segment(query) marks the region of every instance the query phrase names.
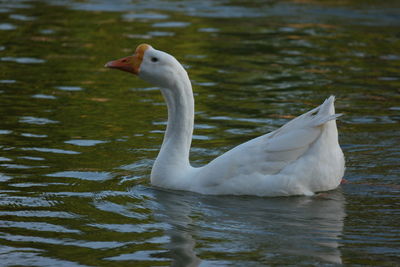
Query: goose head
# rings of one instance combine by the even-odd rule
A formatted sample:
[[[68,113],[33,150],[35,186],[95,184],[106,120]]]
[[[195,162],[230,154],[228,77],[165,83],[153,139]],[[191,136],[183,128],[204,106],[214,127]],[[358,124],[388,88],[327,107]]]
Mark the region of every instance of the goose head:
[[[182,74],[184,74],[183,78],[187,77],[186,72],[180,63],[172,56],[167,53],[155,49],[151,46],[147,44],[140,44],[136,49],[133,55],[108,62],[105,67],[117,69],[136,75],[150,83],[163,88],[172,88],[178,80],[182,78]]]

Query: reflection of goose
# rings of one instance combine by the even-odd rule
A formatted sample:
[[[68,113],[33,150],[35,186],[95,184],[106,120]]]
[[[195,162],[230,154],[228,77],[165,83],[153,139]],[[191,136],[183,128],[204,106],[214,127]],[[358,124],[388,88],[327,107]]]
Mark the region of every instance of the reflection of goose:
[[[167,103],[169,116],[167,128],[162,146],[151,173],[151,183],[157,186],[173,189],[186,190],[207,194],[241,194],[267,196],[290,195],[311,195],[315,192],[334,189],[339,185],[344,172],[344,157],[338,143],[338,137],[335,119],[339,116],[334,113],[334,97],[330,97],[320,106],[294,119],[277,130],[240,145],[217,158],[204,167],[194,168],[189,164],[189,152],[192,138],[194,115],[194,100],[190,81],[186,72],[175,58],[146,44],[141,44],[134,55],[107,63],[107,67],[119,69],[136,74],[145,80],[161,87],[161,91]]]
[[[194,250],[196,242],[192,235],[190,228],[192,221],[191,216],[191,203],[187,201],[191,198],[186,199],[181,198],[182,196],[175,195],[165,191],[158,190],[155,191],[156,205],[152,207],[156,220],[159,220],[163,223],[168,223],[169,227],[165,231],[165,235],[169,237],[169,243],[164,247],[167,249],[172,260],[171,266],[184,266],[191,267],[198,266],[201,261],[197,256]]]
[[[312,265],[317,265],[325,263],[335,263],[340,264],[342,260],[338,241],[342,233],[345,214],[345,198],[340,190],[332,191],[324,195],[311,198],[302,197],[288,198],[264,198],[223,196],[213,197],[174,191],[155,190],[154,192],[152,208],[156,219],[169,224],[170,228],[165,233],[170,239],[170,243],[166,245],[175,266],[195,266],[201,262],[205,266],[231,265],[232,261],[239,266],[259,266],[261,262],[267,265],[296,265],[300,262],[306,262]]]

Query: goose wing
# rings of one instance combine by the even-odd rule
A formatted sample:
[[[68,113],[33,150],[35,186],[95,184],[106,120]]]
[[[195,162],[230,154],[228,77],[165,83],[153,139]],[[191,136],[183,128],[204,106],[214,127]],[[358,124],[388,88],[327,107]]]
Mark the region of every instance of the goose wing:
[[[281,172],[283,168],[301,157],[319,137],[324,129],[323,124],[335,119],[342,114],[334,114],[334,98],[332,95],[320,106],[290,121],[278,129],[270,133],[251,140],[236,147],[215,159],[202,168],[202,176],[203,186],[215,186],[224,183],[226,180],[243,175],[259,174],[266,175],[272,175]]]

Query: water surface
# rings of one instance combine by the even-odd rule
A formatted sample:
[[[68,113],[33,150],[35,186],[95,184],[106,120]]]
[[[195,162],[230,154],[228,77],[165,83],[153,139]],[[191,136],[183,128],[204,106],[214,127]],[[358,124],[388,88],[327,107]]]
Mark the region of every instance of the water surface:
[[[331,265],[348,264],[394,266],[400,261],[399,197],[400,41],[400,4],[396,1],[376,2],[351,0],[343,1],[111,1],[93,0],[83,1],[4,1],[0,3],[0,176],[0,258],[4,266],[238,266],[285,265]],[[268,198],[223,196],[210,196],[156,189],[149,184],[150,169],[162,141],[166,117],[166,107],[158,89],[132,76],[104,69],[104,62],[131,54],[137,45],[144,42],[175,55],[187,68],[193,83],[196,101],[195,130],[191,158],[194,165],[201,165],[240,143],[275,129],[292,118],[318,105],[332,93],[337,97],[336,110],[344,114],[338,122],[341,144],[346,157],[347,167],[345,176],[348,182],[336,190],[311,197]]]

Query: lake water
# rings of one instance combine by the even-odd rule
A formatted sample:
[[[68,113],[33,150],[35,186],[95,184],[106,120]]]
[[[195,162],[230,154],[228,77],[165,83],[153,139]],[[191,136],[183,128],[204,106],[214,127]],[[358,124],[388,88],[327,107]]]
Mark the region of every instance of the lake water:
[[[400,264],[400,159],[400,1],[295,1],[227,1],[93,0],[81,1],[49,0],[45,1],[0,1],[0,258],[2,266],[195,266],[335,265],[346,264],[392,266]],[[129,74],[104,69],[104,63],[131,54],[137,45],[144,42],[175,55],[187,68],[193,83],[196,101],[195,129],[191,159],[194,165],[201,165],[238,144],[275,129],[292,118],[318,105],[331,94],[337,95],[336,110],[344,114],[338,122],[340,142],[346,157],[346,183],[336,190],[310,197],[265,198],[245,196],[206,196],[190,193],[156,189],[149,184],[150,170],[162,141],[166,118],[166,107],[159,90]]]

